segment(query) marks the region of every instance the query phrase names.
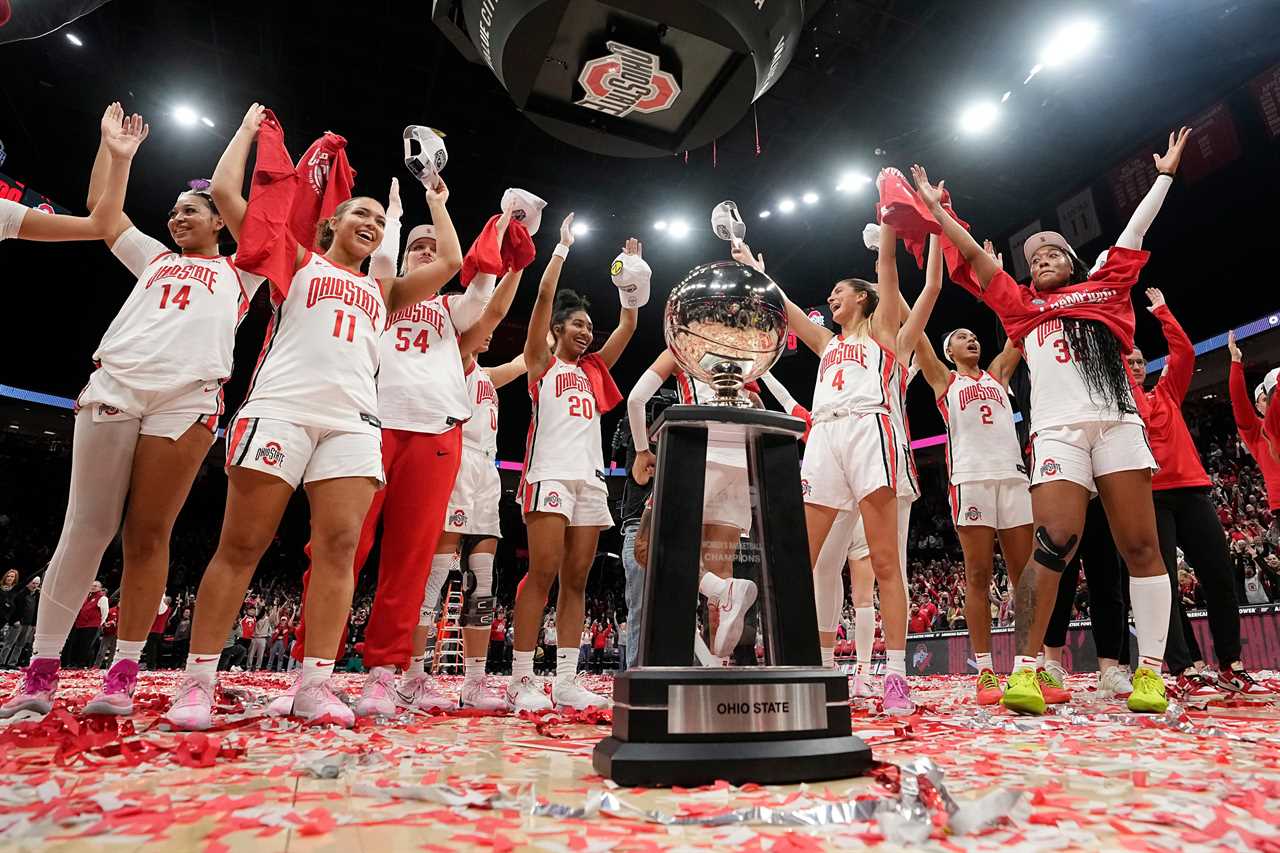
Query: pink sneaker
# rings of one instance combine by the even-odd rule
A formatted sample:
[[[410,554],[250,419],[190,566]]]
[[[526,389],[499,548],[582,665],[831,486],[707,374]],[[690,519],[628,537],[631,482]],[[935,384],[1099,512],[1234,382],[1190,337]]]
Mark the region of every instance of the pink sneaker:
[[[885,675],[883,699],[883,709],[886,714],[897,716],[904,716],[912,714],[916,709],[915,704],[911,701],[909,684],[903,676],[893,673]]]
[[[100,714],[126,716],[131,715],[133,711],[132,697],[135,690],[139,668],[137,661],[122,660],[113,664],[105,677],[103,687],[98,693],[84,708],[84,714]]]
[[[464,708],[472,708],[485,711],[505,711],[511,709],[506,699],[490,692],[487,687],[483,678],[464,679],[459,698],[459,707]]]
[[[719,601],[719,622],[713,643],[713,654],[719,657],[725,657],[732,654],[740,639],[744,625],[745,616],[757,598],[757,588],[754,582],[737,578],[728,580],[728,588]]]
[[[439,691],[433,678],[427,675],[420,675],[402,680],[395,690],[395,701],[400,707],[414,709],[428,713],[447,713],[458,709],[458,704],[455,700]]]
[[[853,694],[854,698],[862,699],[871,698],[876,694],[872,686],[870,677],[855,673],[853,680]]]
[[[377,716],[395,716],[397,709],[395,698],[395,671],[386,667],[376,667],[369,672],[360,697],[355,706],[355,714],[362,717]]]
[[[284,693],[270,701],[266,709],[267,716],[289,716],[292,712],[293,705],[301,680],[296,678],[294,682]]]
[[[319,682],[313,682],[300,688],[295,697],[293,707],[293,715],[303,718],[308,723],[323,723],[351,729],[355,721],[354,713],[332,690],[328,680]]]
[[[28,667],[22,670],[22,676],[17,693],[0,707],[0,718],[7,718],[23,711],[30,711],[45,715],[51,710],[59,679],[60,661],[55,658],[38,658],[31,661]]]
[[[210,728],[213,702],[213,685],[187,676],[180,685],[174,702],[161,720],[174,729],[188,731],[203,731]]]

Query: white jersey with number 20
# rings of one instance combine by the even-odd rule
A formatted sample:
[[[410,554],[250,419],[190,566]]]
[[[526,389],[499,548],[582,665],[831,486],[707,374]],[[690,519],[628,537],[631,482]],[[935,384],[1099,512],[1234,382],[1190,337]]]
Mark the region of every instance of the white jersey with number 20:
[[[593,390],[588,375],[575,363],[569,363],[553,357],[547,371],[529,387],[534,407],[526,453],[525,480],[529,482],[552,479],[561,481],[596,480],[603,462],[601,431]]]

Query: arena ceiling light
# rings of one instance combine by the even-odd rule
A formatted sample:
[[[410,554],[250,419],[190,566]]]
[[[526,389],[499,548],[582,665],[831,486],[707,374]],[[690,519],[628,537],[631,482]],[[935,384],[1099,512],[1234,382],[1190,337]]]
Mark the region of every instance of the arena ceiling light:
[[[769,218],[772,214],[771,210],[767,209],[760,211],[758,215],[760,219],[765,219]]]
[[[658,231],[666,231],[668,228],[668,224],[666,220],[659,220],[654,223],[653,228]]]
[[[187,127],[194,127],[199,121],[199,114],[191,107],[187,105],[179,105],[174,108],[172,112],[173,119],[180,125]]]
[[[205,126],[211,128],[215,127],[213,120],[206,116],[202,116],[200,120]]]
[[[968,135],[979,135],[988,131],[995,125],[999,116],[999,109],[995,103],[988,101],[978,101],[965,108],[961,113],[958,120],[959,131]]]
[[[668,232],[677,239],[681,239],[688,235],[690,228],[688,222],[682,219],[675,219],[668,225]]]
[[[576,236],[584,236],[590,232],[590,225],[584,221],[575,221],[572,227],[572,233]]]
[[[1052,34],[1039,55],[1039,65],[1048,68],[1060,67],[1074,61],[1089,51],[1097,41],[1100,34],[1100,28],[1097,22],[1091,19],[1076,19],[1061,26]]]
[[[76,47],[83,47],[83,41],[78,36],[68,31],[65,35],[67,40]]]
[[[807,205],[814,205],[820,200],[820,196],[816,192],[808,191],[802,195],[802,201]]]
[[[780,213],[788,214],[794,211],[796,207],[795,201],[790,198],[784,198],[778,203],[777,207]]]
[[[872,183],[872,178],[863,173],[850,171],[843,173],[840,177],[836,186],[836,191],[846,193],[857,192]]]

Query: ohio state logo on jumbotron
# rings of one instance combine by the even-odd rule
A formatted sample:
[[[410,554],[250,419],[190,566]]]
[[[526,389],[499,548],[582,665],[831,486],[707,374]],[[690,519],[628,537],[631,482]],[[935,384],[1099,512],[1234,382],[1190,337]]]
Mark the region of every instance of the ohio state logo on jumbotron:
[[[613,41],[608,41],[605,46],[612,52],[608,55],[591,60],[585,63],[577,80],[587,94],[577,105],[618,117],[624,117],[634,112],[651,113],[669,109],[682,91],[671,73],[659,70],[659,56]]]

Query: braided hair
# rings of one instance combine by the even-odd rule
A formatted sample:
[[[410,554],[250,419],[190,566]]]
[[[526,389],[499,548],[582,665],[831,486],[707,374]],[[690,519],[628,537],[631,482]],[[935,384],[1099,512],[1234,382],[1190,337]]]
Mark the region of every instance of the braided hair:
[[[1064,316],[1062,320],[1063,333],[1068,342],[1076,371],[1081,376],[1093,402],[1101,402],[1106,408],[1124,414],[1137,414],[1130,387],[1130,377],[1126,367],[1120,341],[1102,321]],[[1088,279],[1088,269],[1073,251],[1068,251],[1072,266],[1069,284],[1080,284]]]

